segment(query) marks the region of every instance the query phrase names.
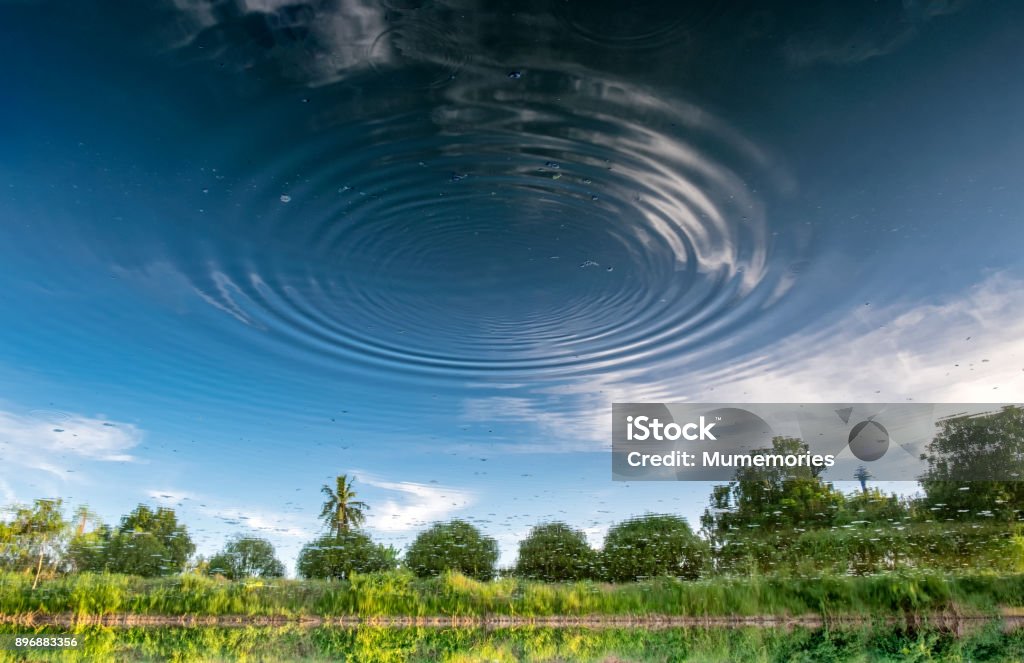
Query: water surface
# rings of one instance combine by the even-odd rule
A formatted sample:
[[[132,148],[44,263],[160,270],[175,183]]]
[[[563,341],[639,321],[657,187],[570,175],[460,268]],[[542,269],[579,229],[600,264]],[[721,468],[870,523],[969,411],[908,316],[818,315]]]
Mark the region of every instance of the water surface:
[[[0,1],[3,147],[0,153],[0,494],[9,502],[53,495],[92,505],[110,523],[140,500],[177,507],[207,554],[239,530],[271,537],[288,562],[317,529],[318,486],[341,472],[357,476],[375,535],[401,546],[430,521],[463,515],[499,538],[505,564],[528,526],[555,516],[585,528],[597,544],[610,523],[651,509],[680,512],[696,524],[707,487],[610,485],[607,456],[609,403],[632,400],[1014,401],[1024,399],[1021,287],[1024,19],[1016,3],[884,3],[861,7],[731,4],[423,1],[28,2]]]

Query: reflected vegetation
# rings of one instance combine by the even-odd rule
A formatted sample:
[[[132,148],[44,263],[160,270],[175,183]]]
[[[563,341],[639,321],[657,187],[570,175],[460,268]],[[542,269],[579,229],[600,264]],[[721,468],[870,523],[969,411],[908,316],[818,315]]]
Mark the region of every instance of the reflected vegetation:
[[[993,624],[983,625],[961,636],[939,630],[909,630],[892,628],[786,629],[754,628],[718,629],[575,629],[521,628],[489,630],[446,628],[260,628],[112,628],[86,627],[76,629],[85,643],[79,651],[36,656],[31,660],[76,661],[230,661],[358,661],[362,663],[484,663],[584,661],[598,663],[648,663],[689,660],[722,663],[767,663],[777,661],[812,663],[926,661],[985,661],[1009,663],[1024,659],[1024,631],[1006,632]],[[7,652],[0,651],[0,661],[21,660]],[[0,625],[0,633],[22,632]],[[68,632],[40,629],[39,633]]]
[[[40,500],[33,506],[15,507],[0,525],[0,611],[11,628],[75,628],[94,633],[98,654],[146,658],[171,645],[200,659],[228,648],[242,658],[257,639],[267,637],[288,656],[322,657],[403,655],[410,660],[661,660],[660,651],[690,652],[710,660],[771,660],[785,652],[793,660],[887,660],[885,656],[959,657],[984,646],[998,660],[1011,660],[1021,643],[1017,628],[1024,608],[1024,534],[1018,481],[962,482],[948,479],[957,464],[984,464],[991,455],[1012,472],[1020,462],[1022,408],[1009,406],[995,413],[943,420],[929,448],[922,496],[903,499],[870,486],[870,472],[860,472],[860,489],[848,495],[821,479],[821,467],[741,467],[731,483],[714,487],[698,532],[676,514],[642,514],[611,527],[599,549],[591,548],[582,532],[563,522],[538,523],[519,544],[517,562],[507,569],[498,565],[498,543],[470,522],[455,519],[424,529],[403,552],[376,542],[361,526],[373,505],[361,500],[356,482],[343,474],[322,487],[324,533],[303,548],[296,567],[301,579],[288,579],[271,543],[257,537],[234,537],[211,559],[197,557],[188,530],[172,509],[138,506],[115,527],[104,526],[84,506],[68,519],[59,502]],[[799,453],[806,445],[796,438],[775,437],[772,452]],[[539,623],[556,629],[509,628]],[[693,628],[713,623],[723,632]],[[166,628],[185,621],[193,625],[186,629]]]

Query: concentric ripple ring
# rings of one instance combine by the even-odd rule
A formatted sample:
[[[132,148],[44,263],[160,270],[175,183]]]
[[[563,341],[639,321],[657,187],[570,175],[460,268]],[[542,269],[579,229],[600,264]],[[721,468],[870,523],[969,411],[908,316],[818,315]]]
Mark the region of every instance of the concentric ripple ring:
[[[203,269],[187,271],[189,282],[207,300],[285,351],[301,350],[320,363],[459,378],[489,374],[566,376],[642,367],[704,346],[731,342],[758,311],[778,300],[791,281],[792,249],[769,231],[767,199],[785,184],[776,164],[761,150],[707,112],[683,101],[661,99],[630,85],[589,74],[530,70],[520,79],[480,74],[436,90],[430,113],[397,97],[347,107],[336,100],[317,103],[304,127],[273,127],[274,107],[253,115],[262,132],[247,124],[222,148],[229,163],[223,213],[215,232],[202,232]]]

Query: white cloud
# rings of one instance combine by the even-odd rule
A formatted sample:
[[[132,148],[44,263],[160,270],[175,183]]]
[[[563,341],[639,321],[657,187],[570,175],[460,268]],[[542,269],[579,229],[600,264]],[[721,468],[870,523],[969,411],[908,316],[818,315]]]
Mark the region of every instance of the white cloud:
[[[417,529],[432,522],[445,519],[455,512],[471,505],[475,500],[473,493],[465,490],[431,484],[424,484],[409,482],[393,482],[384,480],[360,472],[356,474],[358,480],[376,488],[399,493],[399,497],[393,499],[375,500],[374,505],[367,515],[367,525],[373,529],[385,532],[403,532]]]
[[[173,4],[180,13],[175,30],[167,30],[168,47],[175,48],[187,47],[206,31],[217,30],[220,22],[230,35],[230,28],[246,18],[258,19],[268,28],[270,39],[276,39],[273,47],[257,52],[250,48],[232,49],[231,40],[221,36],[218,47],[204,47],[201,52],[211,58],[225,59],[240,68],[261,61],[275,63],[284,74],[312,85],[322,85],[338,80],[351,71],[386,65],[405,54],[400,47],[414,48],[419,42],[397,38],[397,46],[379,38],[388,33],[390,27],[385,8],[370,0],[351,0],[340,3],[321,3],[302,5],[306,12],[288,11],[297,5],[289,0],[241,0],[225,12],[223,7],[218,8],[220,15],[216,16],[209,10],[209,3],[192,0],[174,0]],[[306,32],[309,39],[297,41],[291,35],[296,29]],[[310,57],[310,42],[315,43],[318,57]]]
[[[537,428],[539,442],[510,445],[509,450],[535,452],[601,451],[610,446],[610,415],[613,402],[894,402],[908,400],[928,402],[1024,402],[1024,281],[997,273],[966,290],[936,302],[861,308],[826,328],[795,334],[771,344],[768,352],[740,356],[715,370],[691,371],[665,366],[656,371],[611,372],[584,380],[506,396],[470,398],[463,403],[463,418],[469,421],[523,421]]]
[[[679,396],[671,384],[654,380],[645,381],[643,372],[638,370],[617,370],[562,384],[557,384],[528,392],[517,390],[515,396],[495,396],[464,399],[462,419],[472,422],[516,421],[530,422],[541,434],[530,441],[517,441],[513,445],[499,446],[502,451],[522,453],[552,453],[604,451],[610,446],[611,404],[616,402],[675,401]],[[488,445],[487,449],[494,451],[495,445]]]
[[[1024,398],[1024,282],[1004,275],[994,275],[959,295],[937,302],[905,308],[894,306],[877,311],[864,310],[813,336],[798,335],[772,348],[772,353],[748,362],[743,375],[704,376],[702,383],[715,386],[716,399],[756,402],[875,402],[911,400],[930,402],[1018,402]]]
[[[136,460],[129,452],[142,441],[143,432],[134,425],[74,414],[62,415],[58,417],[16,413],[0,409],[0,456],[6,464],[47,472],[65,478],[67,470],[61,461],[113,461],[130,462]]]

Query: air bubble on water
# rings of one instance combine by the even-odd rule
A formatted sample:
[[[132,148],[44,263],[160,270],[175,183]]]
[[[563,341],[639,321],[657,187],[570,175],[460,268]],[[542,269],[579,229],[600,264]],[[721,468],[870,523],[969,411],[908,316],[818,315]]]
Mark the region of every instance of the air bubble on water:
[[[290,196],[286,194],[282,194],[280,197],[280,201],[283,203],[289,203],[291,200],[291,196]]]

